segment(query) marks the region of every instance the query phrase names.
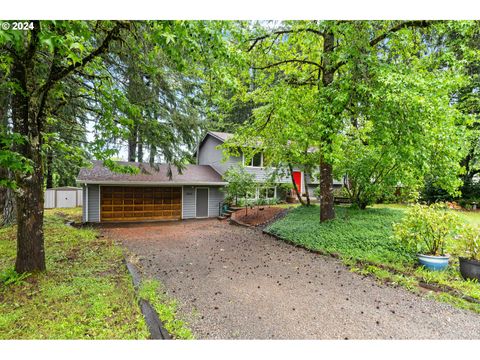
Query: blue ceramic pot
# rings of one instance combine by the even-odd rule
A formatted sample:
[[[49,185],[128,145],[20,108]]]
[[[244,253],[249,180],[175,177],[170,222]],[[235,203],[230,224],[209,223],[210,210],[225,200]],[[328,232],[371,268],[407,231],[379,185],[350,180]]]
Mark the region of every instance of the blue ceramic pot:
[[[422,265],[429,270],[436,271],[440,271],[446,269],[448,266],[449,260],[449,256],[433,256],[429,255],[417,254],[418,259],[420,264]]]

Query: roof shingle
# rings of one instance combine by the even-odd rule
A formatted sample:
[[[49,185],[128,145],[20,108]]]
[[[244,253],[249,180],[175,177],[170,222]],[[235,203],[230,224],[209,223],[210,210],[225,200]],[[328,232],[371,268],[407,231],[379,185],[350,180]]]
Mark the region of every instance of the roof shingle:
[[[144,184],[173,185],[177,184],[190,185],[205,185],[209,184],[224,185],[225,183],[220,175],[210,165],[197,165],[187,164],[181,175],[172,164],[172,180],[168,176],[168,164],[156,164],[154,168],[147,163],[129,162],[118,161],[118,165],[129,165],[134,166],[140,169],[139,174],[133,174],[115,173],[103,165],[101,161],[93,161],[93,168],[82,168],[79,173],[77,179],[77,183],[92,183],[129,184]]]

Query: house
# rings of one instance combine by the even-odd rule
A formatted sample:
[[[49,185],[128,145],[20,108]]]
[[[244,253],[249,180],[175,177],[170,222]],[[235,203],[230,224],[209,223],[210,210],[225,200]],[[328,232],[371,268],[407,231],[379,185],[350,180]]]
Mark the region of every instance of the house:
[[[266,181],[276,168],[269,166],[264,166],[264,156],[262,152],[255,154],[251,160],[247,163],[244,155],[236,157],[232,155],[225,160],[221,145],[234,136],[230,133],[209,131],[200,142],[195,154],[198,165],[209,165],[222,175],[231,167],[238,164],[245,166],[246,171],[254,175],[257,182],[261,183]],[[311,176],[305,174],[300,168],[293,166],[293,177],[297,187],[302,195],[308,191],[310,197],[314,198],[314,191],[319,185],[319,181],[318,176]],[[258,188],[253,196],[256,200],[260,197],[273,197],[280,198],[284,195],[279,191],[279,186],[274,186],[269,192],[267,189],[266,194],[260,194],[260,189]],[[278,174],[275,180],[277,185],[284,184],[291,184],[291,178],[289,174]],[[343,182],[334,179],[334,186],[341,187]]]
[[[168,165],[157,165],[153,167],[146,163],[118,162],[122,165],[131,165],[140,169],[139,174],[124,174],[112,172],[99,161],[93,162],[93,168],[81,168],[76,182],[83,187],[83,222],[105,222],[159,220],[173,220],[214,217],[218,216],[224,196],[221,188],[226,184],[222,176],[230,167],[239,163],[243,164],[248,172],[254,174],[257,182],[262,184],[270,175],[273,169],[264,165],[263,153],[257,153],[247,165],[244,156],[225,158],[220,146],[234,134],[209,131],[200,142],[195,153],[197,164],[189,164],[179,173],[172,171],[172,178],[168,176]],[[318,183],[295,167],[293,174],[295,182],[302,193],[308,191],[311,196]],[[291,182],[290,176],[279,176],[274,187],[260,191],[259,187],[251,197],[278,198],[284,196],[277,185]]]

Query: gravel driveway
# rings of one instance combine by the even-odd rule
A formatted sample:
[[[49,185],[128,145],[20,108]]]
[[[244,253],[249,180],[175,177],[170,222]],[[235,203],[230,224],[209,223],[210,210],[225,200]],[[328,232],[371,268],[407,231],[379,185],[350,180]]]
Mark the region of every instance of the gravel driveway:
[[[176,222],[110,226],[104,229],[105,235],[122,242],[127,249],[140,258],[140,265],[145,275],[159,279],[166,287],[170,295],[176,298],[181,305],[181,315],[189,324],[198,339],[480,339],[480,315],[415,295],[403,289],[377,284],[374,280],[352,273],[336,259],[317,255],[276,240],[255,230],[230,225],[213,219]]]

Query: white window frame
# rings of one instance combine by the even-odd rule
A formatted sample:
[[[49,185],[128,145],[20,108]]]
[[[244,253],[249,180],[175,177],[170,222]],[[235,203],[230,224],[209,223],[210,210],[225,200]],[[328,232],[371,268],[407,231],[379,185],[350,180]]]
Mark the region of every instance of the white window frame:
[[[260,166],[253,166],[252,164],[253,160],[253,156],[251,160],[250,159],[250,164],[248,165],[245,164],[245,155],[242,151],[242,162],[243,166],[250,168],[263,168],[263,161],[264,159],[263,152],[264,151],[260,152],[261,157],[261,161]]]
[[[274,189],[274,192],[273,197],[270,197],[266,196],[265,199],[269,200],[278,198],[277,197],[277,186],[270,186],[272,187],[265,188],[265,190],[270,189]],[[257,187],[256,190],[256,196],[255,200],[261,199],[260,198],[259,194],[260,192],[260,187]],[[267,191],[265,195],[268,195],[268,193]]]

